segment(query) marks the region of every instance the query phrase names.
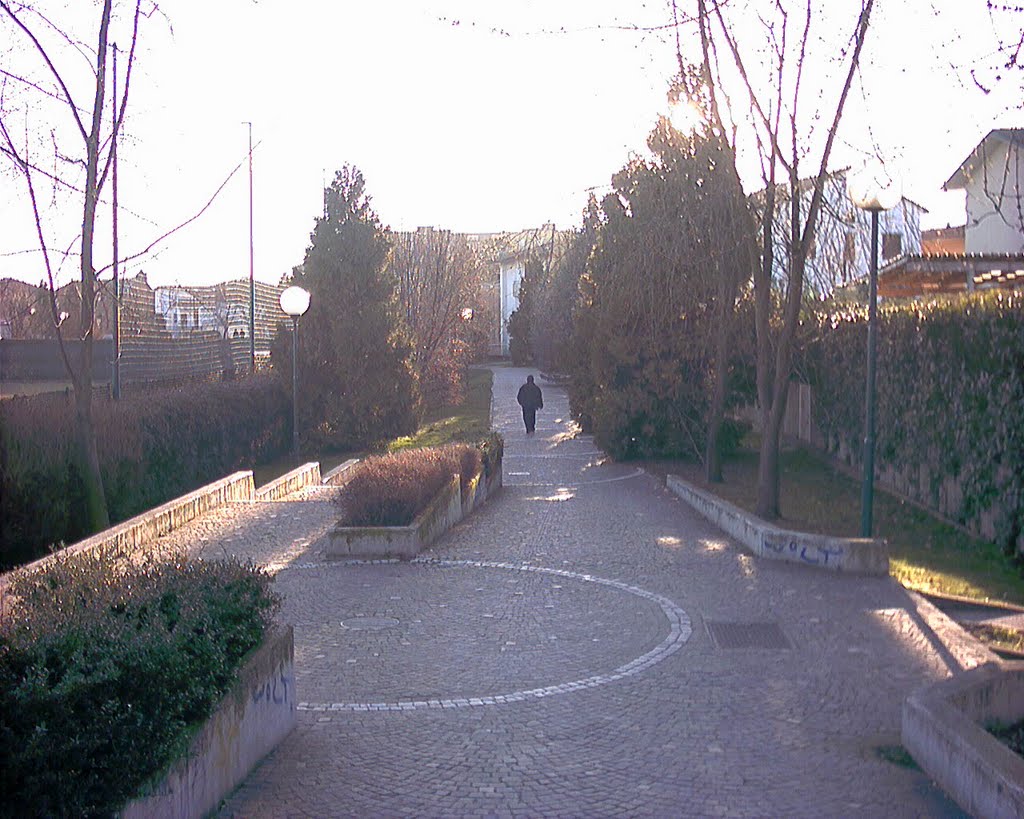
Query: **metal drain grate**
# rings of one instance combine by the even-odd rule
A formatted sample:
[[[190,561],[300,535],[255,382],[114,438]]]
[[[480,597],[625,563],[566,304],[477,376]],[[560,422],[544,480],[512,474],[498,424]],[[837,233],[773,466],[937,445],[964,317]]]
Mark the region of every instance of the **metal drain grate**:
[[[706,621],[707,631],[717,646],[723,649],[793,649],[791,644],[776,622],[754,622],[750,623]]]

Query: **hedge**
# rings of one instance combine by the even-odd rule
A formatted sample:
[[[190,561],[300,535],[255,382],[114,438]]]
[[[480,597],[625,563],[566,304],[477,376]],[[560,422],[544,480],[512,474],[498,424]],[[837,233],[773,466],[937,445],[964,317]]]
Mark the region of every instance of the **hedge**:
[[[279,603],[269,589],[270,577],[259,570],[229,562],[187,561],[175,554],[130,561],[110,549],[59,556],[42,571],[22,574],[13,581],[7,614],[0,623],[0,792],[4,793],[0,816],[111,816],[185,753],[192,737],[227,693],[247,655],[258,647]]]
[[[494,458],[496,444],[492,436],[487,443],[488,457],[486,461],[481,448],[467,444],[451,444],[440,447],[413,449],[368,458],[360,463],[335,498],[342,511],[340,523],[347,526],[405,526],[411,524],[416,517],[445,486],[454,474],[459,474],[463,492],[475,474]]]
[[[1002,292],[974,294],[919,303],[887,303],[880,307],[877,370],[876,462],[881,481],[997,544],[1008,552],[1024,553],[1024,294]],[[808,374],[815,391],[815,420],[824,436],[827,448],[849,464],[860,464],[865,390],[866,310],[846,307],[817,315],[817,337],[808,350]]]
[[[287,451],[290,439],[290,393],[270,374],[234,382],[196,384],[126,397],[117,403],[97,393],[93,408],[100,463],[111,523],[122,521],[241,468],[247,468]],[[86,527],[79,479],[74,468],[74,399],[70,395],[50,394],[4,400],[0,405],[0,569],[24,563],[46,553],[51,545],[74,542],[92,534]]]

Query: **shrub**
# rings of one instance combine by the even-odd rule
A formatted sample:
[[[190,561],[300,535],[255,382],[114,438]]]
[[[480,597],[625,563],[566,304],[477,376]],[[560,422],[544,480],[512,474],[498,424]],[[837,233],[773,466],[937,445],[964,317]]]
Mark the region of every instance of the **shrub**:
[[[46,569],[14,578],[9,613],[0,626],[0,789],[5,795],[4,814],[43,816],[110,816],[186,751],[191,737],[225,695],[246,655],[260,643],[278,603],[269,590],[270,576],[236,563],[188,561],[174,554],[133,563],[109,549],[58,557]]]
[[[464,491],[469,481],[481,468],[483,457],[478,448],[465,444],[452,444],[443,447],[409,450],[368,458],[357,466],[352,477],[338,493],[337,502],[343,509],[341,524],[352,526],[403,526],[411,524],[414,519],[445,486],[454,474],[460,474],[461,487]]]
[[[227,474],[286,451],[290,441],[290,394],[272,377],[263,376],[222,384],[195,384],[127,396],[119,402],[95,398],[94,413],[98,452],[111,521],[117,523]],[[93,533],[86,528],[74,458],[74,402],[62,393],[4,400],[0,406],[0,569],[20,564],[46,553],[49,545],[74,542]]]

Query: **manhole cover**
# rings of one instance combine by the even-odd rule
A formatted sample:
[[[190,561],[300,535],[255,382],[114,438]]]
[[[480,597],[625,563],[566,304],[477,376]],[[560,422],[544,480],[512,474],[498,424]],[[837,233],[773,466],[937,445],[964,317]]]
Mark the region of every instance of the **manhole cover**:
[[[356,617],[344,620],[341,624],[344,628],[352,630],[376,630],[390,628],[399,625],[399,620],[393,618],[383,617]]]
[[[791,649],[792,646],[777,623],[769,622],[754,622],[750,623],[728,622],[715,622],[707,621],[706,626],[711,637],[717,646],[724,649]]]

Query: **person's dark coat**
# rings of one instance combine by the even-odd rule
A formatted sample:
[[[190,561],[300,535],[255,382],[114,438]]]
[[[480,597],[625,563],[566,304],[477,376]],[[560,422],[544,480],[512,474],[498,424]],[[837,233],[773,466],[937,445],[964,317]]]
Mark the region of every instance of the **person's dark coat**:
[[[517,396],[517,401],[523,409],[536,411],[543,408],[543,402],[541,389],[534,382],[531,375],[525,384],[520,387]]]

